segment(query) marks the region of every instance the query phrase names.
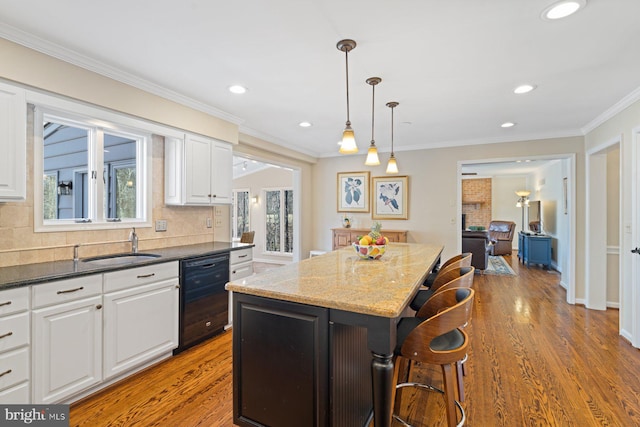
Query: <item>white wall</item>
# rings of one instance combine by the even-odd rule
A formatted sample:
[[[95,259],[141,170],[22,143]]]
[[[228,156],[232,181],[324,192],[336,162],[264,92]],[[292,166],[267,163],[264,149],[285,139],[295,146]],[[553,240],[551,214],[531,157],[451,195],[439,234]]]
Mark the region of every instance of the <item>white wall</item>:
[[[568,213],[564,214],[563,189],[563,161],[557,160],[535,171],[531,176],[533,190],[530,199],[541,201],[542,219],[542,227],[545,234],[552,236],[552,264],[557,270],[562,271],[562,266],[567,256],[568,247],[567,246],[568,240],[563,237],[568,235]]]
[[[514,192],[527,189],[526,176],[494,176],[492,179],[492,219],[499,220],[512,221],[516,223],[516,230],[512,244],[512,249],[517,249],[518,245],[518,232],[522,230],[522,208],[515,207],[518,197]],[[526,211],[525,213],[525,223],[526,221]]]

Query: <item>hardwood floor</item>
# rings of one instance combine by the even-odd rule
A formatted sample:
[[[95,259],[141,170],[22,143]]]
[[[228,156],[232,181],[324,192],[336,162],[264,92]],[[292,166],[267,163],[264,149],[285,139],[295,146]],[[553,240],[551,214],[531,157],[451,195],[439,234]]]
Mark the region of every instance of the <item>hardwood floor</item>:
[[[474,282],[476,294],[472,324],[468,327],[471,343],[465,383],[466,400],[462,403],[467,415],[467,426],[625,426],[640,425],[640,351],[618,336],[618,310],[596,311],[566,304],[565,290],[559,286],[559,274],[536,267],[524,268],[513,255],[510,263],[519,277],[476,275]],[[232,426],[231,332],[228,332],[72,406],[70,416],[72,426]],[[441,396],[435,393],[402,389],[396,402],[402,415],[416,426],[444,426],[444,409]],[[412,380],[441,385],[439,368],[423,365],[413,368]]]

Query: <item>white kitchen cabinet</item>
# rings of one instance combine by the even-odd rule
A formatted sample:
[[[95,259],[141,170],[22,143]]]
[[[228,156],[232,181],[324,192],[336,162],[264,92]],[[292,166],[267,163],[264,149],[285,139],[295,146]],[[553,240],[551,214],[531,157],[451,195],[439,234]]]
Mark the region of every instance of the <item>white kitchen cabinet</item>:
[[[232,204],[232,144],[213,139],[194,135],[186,135],[184,140],[173,138],[167,138],[165,142],[165,203],[172,205],[209,205]]]
[[[229,281],[236,281],[249,276],[253,275],[253,263],[252,259],[253,247],[237,250],[230,252],[230,264]],[[229,290],[228,295],[229,299],[228,306],[228,324],[226,328],[232,327],[233,322],[233,306],[232,301],[233,295]]]
[[[178,268],[177,262],[125,270],[105,274],[105,288],[117,288],[117,291],[104,293],[104,362],[103,375],[105,380],[109,379],[158,357],[168,353],[178,346],[179,291]],[[146,280],[147,284],[139,285],[139,280]]]
[[[101,382],[102,378],[102,295],[89,297],[36,309],[32,311],[33,334],[33,403],[41,404],[54,403]],[[55,282],[62,293],[71,289],[67,281]],[[82,278],[87,281],[101,281],[102,275]],[[39,286],[34,286],[35,292]]]
[[[30,403],[30,384],[30,347],[29,294],[28,288],[17,288],[0,292],[0,404],[19,403]]]
[[[0,83],[0,150],[1,154],[0,159],[0,202],[7,201],[25,200],[26,196],[26,117],[27,113],[25,93],[24,89],[10,85]]]

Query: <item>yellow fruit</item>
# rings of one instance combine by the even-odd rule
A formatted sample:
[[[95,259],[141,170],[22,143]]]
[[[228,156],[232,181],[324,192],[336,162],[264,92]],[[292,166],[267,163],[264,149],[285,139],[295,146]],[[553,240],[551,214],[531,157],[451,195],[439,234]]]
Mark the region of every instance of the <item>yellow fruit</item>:
[[[384,237],[385,245],[389,243],[389,239],[386,237]]]
[[[360,239],[359,244],[363,246],[369,245],[372,243],[372,239],[370,236],[366,235]]]

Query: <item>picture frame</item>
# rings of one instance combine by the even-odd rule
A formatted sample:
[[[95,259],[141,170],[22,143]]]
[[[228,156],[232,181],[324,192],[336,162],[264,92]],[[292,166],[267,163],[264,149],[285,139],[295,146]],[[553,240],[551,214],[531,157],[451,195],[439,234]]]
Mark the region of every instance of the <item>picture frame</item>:
[[[408,219],[408,176],[385,176],[381,177],[372,177],[372,219]]]
[[[341,172],[337,174],[337,212],[347,212],[366,213],[370,212],[370,206],[369,202],[370,192],[370,173],[367,171],[361,171],[357,172]]]

